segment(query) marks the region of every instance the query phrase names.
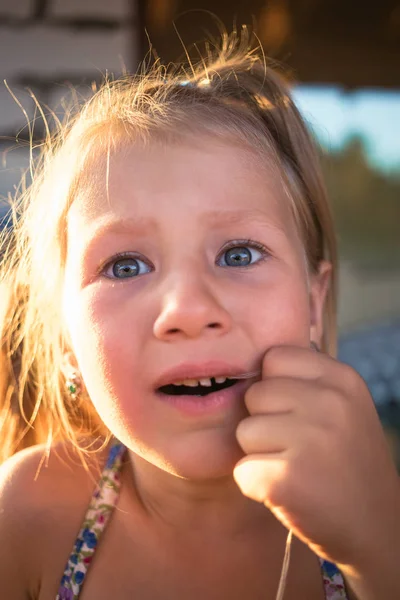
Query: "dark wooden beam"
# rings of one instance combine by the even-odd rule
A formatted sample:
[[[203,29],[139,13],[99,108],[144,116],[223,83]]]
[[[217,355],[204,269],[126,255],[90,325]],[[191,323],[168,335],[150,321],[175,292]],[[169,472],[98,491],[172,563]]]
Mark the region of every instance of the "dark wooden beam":
[[[377,2],[367,2],[363,0],[276,0],[272,3],[265,0],[249,0],[245,3],[241,0],[174,0],[173,18],[161,28],[153,26],[151,11],[152,3],[145,0],[138,0],[141,35],[140,50],[142,59],[148,49],[148,42],[143,33],[146,29],[155,48],[164,63],[184,58],[184,51],[174,28],[175,24],[185,44],[189,47],[194,43],[205,38],[207,30],[218,36],[218,28],[210,13],[215,14],[230,32],[236,19],[238,27],[242,22],[254,26],[267,54],[287,65],[299,81],[307,83],[336,84],[350,88],[359,87],[377,87],[400,88],[400,5],[398,0],[381,0]],[[279,7],[278,12],[274,13],[272,7]]]
[[[48,5],[48,0],[34,0],[33,11],[32,18],[36,21],[44,20],[45,19],[47,15]]]

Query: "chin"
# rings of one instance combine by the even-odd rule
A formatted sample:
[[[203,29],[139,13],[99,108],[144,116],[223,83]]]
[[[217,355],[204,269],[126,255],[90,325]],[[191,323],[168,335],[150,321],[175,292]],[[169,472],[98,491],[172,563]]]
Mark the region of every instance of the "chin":
[[[129,431],[122,427],[119,431],[114,431],[114,435],[134,453],[133,461],[139,461],[147,471],[146,464],[150,469],[155,468],[180,478],[190,480],[204,481],[233,476],[234,467],[243,456],[243,452],[237,442],[234,432],[236,428],[220,428],[217,427],[177,433],[161,438],[157,434],[154,439],[140,440]]]
[[[174,475],[185,479],[201,481],[212,480],[232,476],[235,465],[243,456],[243,452],[238,445],[235,438],[231,436],[227,439],[212,432],[201,432],[193,433],[185,439],[176,440],[164,455],[162,462],[159,466]]]

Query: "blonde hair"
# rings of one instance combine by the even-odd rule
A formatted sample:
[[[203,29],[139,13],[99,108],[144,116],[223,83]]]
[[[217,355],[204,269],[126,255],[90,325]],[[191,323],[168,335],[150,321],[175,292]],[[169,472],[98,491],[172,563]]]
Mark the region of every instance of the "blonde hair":
[[[3,260],[1,280],[8,291],[3,297],[2,348],[0,359],[0,462],[25,445],[67,439],[79,450],[88,451],[88,440],[109,440],[110,434],[85,394],[73,402],[67,392],[61,364],[70,347],[61,317],[61,292],[64,266],[67,250],[66,225],[68,210],[77,194],[82,192],[90,181],[90,164],[100,156],[107,157],[123,144],[156,139],[173,142],[206,134],[253,148],[278,169],[287,191],[303,243],[310,272],[316,272],[322,259],[332,262],[333,273],[325,307],[325,328],[323,349],[332,355],[336,350],[336,245],[332,219],[320,171],[317,151],[282,77],[256,50],[249,49],[248,37],[224,36],[220,47],[197,65],[164,67],[157,64],[135,76],[127,76],[117,81],[106,81],[80,111],[52,135],[48,132],[32,185],[17,203],[12,249]]]

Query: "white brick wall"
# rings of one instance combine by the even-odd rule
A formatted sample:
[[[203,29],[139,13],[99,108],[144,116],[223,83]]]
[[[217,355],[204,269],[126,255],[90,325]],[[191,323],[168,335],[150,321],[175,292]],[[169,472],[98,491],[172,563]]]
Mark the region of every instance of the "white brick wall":
[[[32,120],[34,113],[34,105],[27,92],[23,90],[23,82],[30,81],[34,92],[40,100],[55,108],[58,115],[62,117],[61,97],[69,95],[67,81],[72,79],[75,86],[84,78],[88,83],[93,79],[99,80],[105,72],[119,74],[125,69],[136,70],[137,58],[134,54],[136,32],[132,14],[135,8],[135,0],[48,0],[48,10],[43,20],[33,22],[34,0],[0,0],[0,195],[4,198],[17,182],[19,165],[25,165],[26,159],[23,150],[8,156],[6,170],[2,164],[3,154],[9,150],[10,144],[1,137],[14,135],[21,129],[26,130],[26,118],[5,87],[4,79],[21,102]],[[112,27],[78,28],[70,24],[81,20],[109,20]],[[36,83],[44,80],[48,83],[57,82],[53,88],[48,88],[44,96]],[[87,86],[78,90],[80,94],[87,90]]]
[[[15,79],[22,74],[30,74],[40,78],[42,76],[58,79],[60,75],[73,73],[77,75],[83,74],[103,72],[107,69],[113,72],[121,72],[121,57],[128,65],[133,63],[130,55],[132,44],[128,30],[113,30],[109,32],[99,31],[82,31],[51,27],[41,24],[20,30],[6,29],[0,30],[0,42],[1,48],[9,51],[0,51],[0,79]]]
[[[129,0],[53,0],[50,10],[50,15],[60,17],[88,17],[107,18],[125,18],[129,10]]]

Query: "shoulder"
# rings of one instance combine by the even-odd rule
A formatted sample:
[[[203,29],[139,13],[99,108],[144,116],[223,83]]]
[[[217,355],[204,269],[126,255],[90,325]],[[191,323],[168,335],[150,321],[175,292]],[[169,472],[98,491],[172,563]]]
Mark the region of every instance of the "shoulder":
[[[99,478],[104,458],[104,454],[91,458],[86,469],[75,451],[67,444],[58,444],[53,446],[47,458],[45,446],[37,446],[21,451],[0,466],[0,590],[6,588],[8,592],[6,596],[14,599],[25,598],[21,589],[31,590],[33,586],[40,585],[48,564],[58,572],[68,556],[77,532],[83,519],[96,483]],[[22,586],[20,591],[9,586]],[[15,578],[11,577],[15,570]]]
[[[83,465],[76,451],[67,443],[58,443],[52,447],[48,454],[45,445],[40,445],[20,451],[0,466],[0,504],[3,514],[6,504],[10,511],[23,511],[28,508],[30,516],[33,510],[40,510],[44,507],[48,509],[64,498],[70,504],[72,497],[83,495],[93,490],[96,480],[100,476],[104,455],[94,456],[88,461],[87,468]]]

